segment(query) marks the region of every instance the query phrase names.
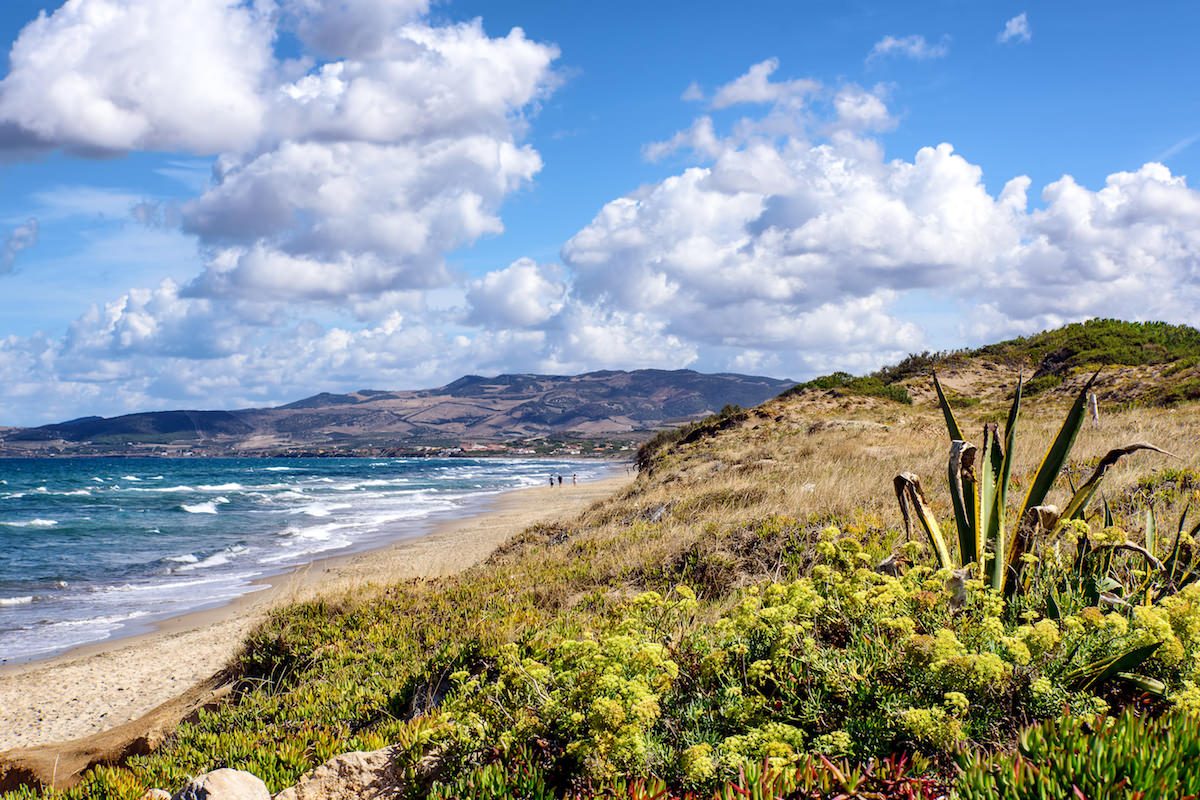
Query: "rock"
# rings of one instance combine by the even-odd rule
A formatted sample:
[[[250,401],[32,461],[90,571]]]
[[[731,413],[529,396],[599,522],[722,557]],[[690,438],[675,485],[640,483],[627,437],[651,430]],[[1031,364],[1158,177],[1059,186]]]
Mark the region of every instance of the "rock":
[[[224,768],[202,774],[194,779],[184,788],[173,796],[170,800],[270,800],[271,795],[263,781],[249,772]]]
[[[146,791],[138,800],[171,800],[171,796],[169,792],[158,788],[154,788]]]
[[[400,796],[400,777],[394,765],[394,753],[392,747],[372,752],[353,752],[337,756],[301,778],[298,784],[277,794],[274,800],[367,800],[379,800]]]

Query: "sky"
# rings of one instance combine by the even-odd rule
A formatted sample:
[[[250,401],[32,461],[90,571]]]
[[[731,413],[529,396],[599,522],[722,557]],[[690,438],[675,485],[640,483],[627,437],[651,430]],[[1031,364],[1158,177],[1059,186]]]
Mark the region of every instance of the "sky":
[[[268,406],[321,392],[434,387],[466,374],[681,367],[802,379],[836,370],[865,372],[914,352],[971,346],[1097,316],[1194,324],[1200,316],[1200,192],[1187,176],[1200,174],[1200,5],[1181,2],[712,2],[511,2],[471,0],[6,0],[0,7],[0,37],[9,43],[0,86],[0,425],[24,425],[144,410]]]

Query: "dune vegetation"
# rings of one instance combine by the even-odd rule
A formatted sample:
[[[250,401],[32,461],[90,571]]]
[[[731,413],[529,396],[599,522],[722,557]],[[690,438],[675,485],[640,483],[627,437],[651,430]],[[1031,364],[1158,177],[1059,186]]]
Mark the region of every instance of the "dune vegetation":
[[[839,380],[804,387],[749,410],[735,408],[646,444],[634,483],[575,518],[534,526],[467,573],[300,604],[280,610],[248,640],[236,668],[241,677],[235,700],[184,725],[159,751],[87,773],[79,786],[45,796],[138,798],[147,787],[179,787],[193,774],[223,766],[250,770],[277,792],[335,754],[392,746],[404,793],[411,797],[886,798],[1186,797],[1200,792],[1194,764],[1200,753],[1200,410],[1182,395],[1163,408],[1171,377],[1193,369],[1200,333],[1148,325],[1121,339],[1129,324],[1101,322],[1077,338],[1012,342],[972,353],[915,357],[902,369],[875,375],[881,386],[903,386],[910,403]],[[1020,366],[1033,381],[1053,352],[1063,381],[1031,397],[1017,387]],[[1129,373],[1154,368],[1155,383],[1128,395]],[[1099,425],[1085,411],[1092,391],[1102,398]]]

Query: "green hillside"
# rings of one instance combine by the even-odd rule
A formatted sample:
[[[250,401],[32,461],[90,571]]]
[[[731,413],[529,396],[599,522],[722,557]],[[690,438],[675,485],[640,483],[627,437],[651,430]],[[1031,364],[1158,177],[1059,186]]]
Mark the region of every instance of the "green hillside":
[[[913,402],[908,390],[909,383],[925,378],[933,371],[954,370],[977,362],[993,362],[1026,373],[1026,393],[1033,395],[1060,387],[1072,376],[1114,366],[1114,376],[1127,371],[1118,368],[1159,367],[1163,369],[1136,373],[1150,377],[1149,383],[1136,391],[1132,401],[1141,405],[1166,406],[1200,398],[1200,331],[1189,326],[1152,322],[1129,322],[1107,319],[1095,319],[974,349],[913,354],[898,364],[861,377],[839,372],[804,382],[787,391],[792,395],[814,390],[881,398],[903,403]]]

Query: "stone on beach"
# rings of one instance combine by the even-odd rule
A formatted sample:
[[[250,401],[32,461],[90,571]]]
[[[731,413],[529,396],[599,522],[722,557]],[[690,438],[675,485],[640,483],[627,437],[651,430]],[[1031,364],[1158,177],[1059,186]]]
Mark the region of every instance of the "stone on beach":
[[[398,795],[400,784],[394,760],[394,752],[391,747],[371,752],[352,752],[337,756],[301,778],[297,785],[276,794],[276,800],[380,800]]]
[[[223,768],[196,777],[184,788],[173,796],[171,800],[271,800],[271,795],[263,781],[249,772],[238,770]]]

